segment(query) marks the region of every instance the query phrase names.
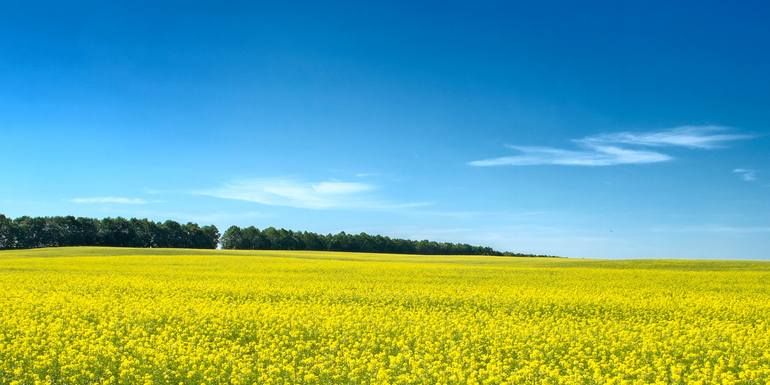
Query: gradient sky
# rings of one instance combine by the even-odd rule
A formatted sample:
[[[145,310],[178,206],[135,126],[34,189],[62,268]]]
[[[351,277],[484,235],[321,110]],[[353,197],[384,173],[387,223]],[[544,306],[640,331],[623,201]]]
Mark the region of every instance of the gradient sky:
[[[0,6],[0,152],[3,162],[0,186],[0,212],[10,216],[32,215],[131,216],[198,222],[202,224],[274,226],[321,232],[369,232],[401,237],[467,242],[515,251],[604,258],[770,258],[770,6],[764,1],[720,2],[530,2],[290,2],[165,2],[121,1],[66,2],[4,1]]]

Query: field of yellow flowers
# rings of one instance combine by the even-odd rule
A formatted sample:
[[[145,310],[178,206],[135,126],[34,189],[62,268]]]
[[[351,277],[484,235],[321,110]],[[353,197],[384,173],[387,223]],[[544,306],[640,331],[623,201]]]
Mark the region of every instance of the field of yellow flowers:
[[[431,257],[317,252],[153,250],[93,248],[67,248],[0,252],[0,384],[632,384],[770,384],[770,263],[701,261],[617,261],[475,257]]]

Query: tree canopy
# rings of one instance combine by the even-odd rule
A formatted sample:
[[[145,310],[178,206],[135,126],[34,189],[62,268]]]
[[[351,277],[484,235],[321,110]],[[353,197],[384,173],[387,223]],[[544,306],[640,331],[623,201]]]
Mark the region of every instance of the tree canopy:
[[[180,224],[174,221],[154,222],[147,219],[126,219],[122,217],[98,219],[69,216],[41,217],[32,217],[24,216],[12,220],[0,213],[0,249],[15,249],[64,246],[97,246],[185,248],[214,249],[218,246],[220,233],[215,226],[200,226],[194,223]]]
[[[63,246],[102,246],[125,247],[214,249],[220,245],[224,249],[255,250],[308,250],[441,255],[535,256],[544,256],[498,251],[492,248],[461,243],[456,243],[401,239],[364,233],[350,234],[343,232],[335,234],[321,234],[305,231],[296,231],[268,227],[261,230],[253,226],[245,227],[231,226],[221,236],[216,226],[200,226],[195,223],[183,224],[170,220],[161,223],[145,219],[127,219],[120,217],[99,219],[69,216],[37,217],[24,216],[12,219],[0,214],[0,249],[16,249]]]
[[[244,249],[291,250],[304,250],[397,253],[437,255],[478,255],[501,256],[532,256],[534,255],[498,251],[491,248],[460,243],[439,242],[424,240],[417,241],[364,233],[356,234],[349,234],[342,232],[335,234],[321,234],[304,231],[294,231],[269,227],[261,230],[253,226],[243,228],[232,226],[224,232],[221,238],[221,244],[223,249]]]

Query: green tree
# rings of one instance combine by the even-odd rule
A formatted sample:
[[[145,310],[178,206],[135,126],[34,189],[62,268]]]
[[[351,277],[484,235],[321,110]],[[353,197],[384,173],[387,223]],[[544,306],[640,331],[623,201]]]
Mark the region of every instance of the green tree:
[[[225,249],[243,249],[243,240],[242,231],[240,227],[236,226],[230,226],[223,234],[221,238],[222,248]]]
[[[9,218],[4,215],[0,214],[0,249],[13,249],[17,247],[17,231],[15,223]]]

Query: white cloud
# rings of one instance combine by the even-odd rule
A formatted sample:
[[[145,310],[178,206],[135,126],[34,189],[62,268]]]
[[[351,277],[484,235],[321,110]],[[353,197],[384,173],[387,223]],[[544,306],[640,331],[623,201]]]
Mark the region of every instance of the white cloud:
[[[751,169],[737,168],[733,170],[733,174],[734,173],[740,176],[743,180],[747,182],[751,182],[756,180],[756,171]]]
[[[246,201],[273,206],[281,206],[310,209],[369,209],[374,210],[397,209],[403,209],[428,205],[427,203],[395,203],[385,202],[372,197],[371,193],[377,186],[363,183],[334,181],[309,182],[286,178],[270,178],[266,179],[238,180],[229,182],[218,188],[194,192],[195,194],[227,199]]]
[[[479,167],[508,165],[512,166],[545,165],[590,166],[605,166],[625,164],[634,164],[664,162],[673,159],[668,155],[656,152],[627,149],[613,146],[590,146],[585,150],[580,151],[559,149],[550,147],[507,146],[520,152],[520,155],[500,157],[469,162],[470,165]]]
[[[312,188],[316,193],[325,194],[352,194],[371,190],[375,189],[372,185],[354,182],[339,182],[334,181],[330,182],[321,182],[312,186]]]
[[[636,133],[632,132],[624,132],[598,135],[585,138],[579,141],[590,143],[610,143],[645,146],[676,146],[690,148],[707,149],[723,147],[726,142],[751,138],[753,136],[740,134],[733,134],[729,133],[730,127],[711,125],[699,126],[687,125],[661,131]]]
[[[89,197],[75,198],[68,200],[73,203],[84,204],[115,204],[138,205],[143,205],[149,203],[149,202],[143,199],[139,198],[117,197],[111,196],[107,196],[103,197]]]
[[[501,166],[562,165],[567,166],[608,166],[630,164],[645,164],[671,161],[673,157],[665,153],[639,148],[673,146],[686,148],[707,149],[721,147],[725,142],[750,138],[750,136],[727,133],[728,128],[720,126],[680,126],[668,130],[640,133],[624,132],[591,136],[573,140],[580,148],[576,149],[565,149],[550,147],[524,146],[506,146],[520,153],[514,155],[471,161],[468,165],[480,167]]]

